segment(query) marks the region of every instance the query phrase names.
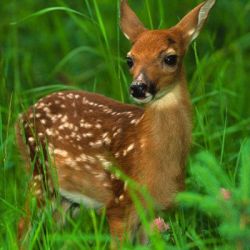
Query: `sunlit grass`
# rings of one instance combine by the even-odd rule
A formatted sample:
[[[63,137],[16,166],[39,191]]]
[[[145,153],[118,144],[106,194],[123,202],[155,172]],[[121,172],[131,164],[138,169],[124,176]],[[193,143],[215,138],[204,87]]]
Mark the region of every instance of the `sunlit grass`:
[[[98,92],[124,102],[130,102],[127,89],[131,79],[123,59],[131,46],[119,30],[119,15],[118,10],[120,0],[68,1],[55,0],[51,2],[24,0],[3,3],[1,7],[0,40],[1,55],[0,60],[0,208],[0,249],[17,249],[16,230],[17,221],[23,214],[23,206],[27,190],[28,177],[25,173],[23,164],[15,146],[14,125],[19,113],[46,94],[64,89],[81,89]],[[185,61],[190,91],[194,107],[193,112],[193,145],[188,163],[187,190],[199,194],[203,189],[192,181],[195,175],[193,171],[197,165],[196,154],[206,150],[214,157],[232,183],[238,184],[240,171],[248,172],[247,168],[241,169],[239,153],[250,132],[250,107],[249,74],[250,38],[249,1],[245,0],[231,1],[219,0],[197,42],[191,46]],[[60,229],[52,219],[49,207],[42,216],[34,219],[34,225],[32,229],[30,249],[108,249],[110,238],[105,216],[81,207],[79,215],[75,218],[68,216],[66,226]],[[218,230],[219,220],[202,212],[196,206],[189,208],[181,206],[168,213],[160,213],[170,225],[171,230],[162,236],[156,235],[151,237],[151,245],[147,247],[134,247],[128,245],[127,249],[167,249],[197,249],[229,249],[228,239]],[[200,1],[175,0],[139,1],[129,1],[148,28],[162,28],[173,25],[190,9]],[[146,228],[149,222],[139,204],[137,205]],[[244,193],[248,192],[245,184]],[[243,179],[244,184],[247,180]]]

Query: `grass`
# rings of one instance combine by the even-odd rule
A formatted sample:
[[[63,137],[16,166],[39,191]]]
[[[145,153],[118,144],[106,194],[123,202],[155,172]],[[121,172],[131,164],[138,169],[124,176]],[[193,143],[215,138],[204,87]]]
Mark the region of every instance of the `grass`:
[[[23,212],[22,208],[27,190],[27,177],[15,145],[14,124],[18,114],[44,95],[62,89],[81,89],[97,92],[124,102],[130,102],[127,89],[131,79],[124,61],[125,56],[130,46],[119,30],[119,0],[96,0],[70,1],[56,0],[50,1],[12,0],[1,5],[0,42],[0,197],[0,249],[17,249],[16,224]],[[197,42],[192,45],[185,60],[190,91],[194,107],[193,112],[193,144],[188,165],[187,182],[187,191],[197,195],[202,194],[215,184],[208,179],[210,175],[203,176],[203,180],[207,178],[207,186],[204,192],[204,183],[196,179],[195,170],[202,157],[205,162],[202,166],[209,166],[209,156],[200,153],[206,151],[215,160],[225,176],[230,180],[231,186],[236,188],[240,182],[240,173],[249,174],[246,168],[242,167],[240,152],[250,132],[250,93],[249,89],[250,53],[250,4],[248,0],[235,1],[219,0]],[[248,249],[245,238],[229,237],[231,232],[221,231],[221,216],[214,215],[209,204],[205,212],[195,201],[195,195],[190,198],[180,197],[180,204],[173,212],[161,214],[170,225],[171,230],[162,236],[156,235],[152,237],[150,247],[133,247],[128,245],[126,249],[233,249]],[[68,218],[67,227],[56,231],[57,225],[51,219],[49,211],[35,220],[35,225],[32,230],[30,249],[107,249],[110,240],[105,216],[82,208],[77,219]],[[200,1],[190,0],[174,1],[166,0],[148,1],[130,1],[132,5],[147,27],[164,28],[175,24],[183,15]],[[249,189],[244,189],[245,208],[249,209]],[[249,229],[249,223],[244,219],[243,227]],[[224,186],[223,182],[218,184],[218,189]],[[44,220],[46,225],[45,232],[42,226]],[[250,184],[245,178],[242,182]],[[235,198],[239,194],[235,190]],[[234,214],[236,223],[238,216]],[[215,193],[209,195],[215,197]]]

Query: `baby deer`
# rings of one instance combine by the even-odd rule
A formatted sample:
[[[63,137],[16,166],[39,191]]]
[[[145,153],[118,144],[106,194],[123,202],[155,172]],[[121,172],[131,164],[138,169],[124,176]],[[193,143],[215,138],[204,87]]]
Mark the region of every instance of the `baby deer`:
[[[81,91],[69,91],[54,93],[40,100],[25,113],[21,115],[17,125],[17,134],[19,147],[29,166],[28,170],[33,173],[30,185],[31,193],[36,197],[38,206],[42,209],[45,201],[45,191],[50,193],[46,196],[53,201],[57,191],[63,199],[65,211],[69,208],[72,203],[81,203],[90,208],[106,208],[108,221],[111,235],[122,242],[125,232],[132,240],[138,230],[140,222],[127,185],[110,171],[111,166],[116,166],[127,176],[140,185],[145,187],[153,198],[155,206],[165,210],[172,205],[175,195],[184,188],[185,164],[189,150],[191,139],[191,106],[184,72],[183,59],[189,45],[199,34],[216,0],[208,0],[200,4],[190,12],[174,27],[164,30],[150,30],[146,29],[136,15],[130,8],[126,0],[121,0],[121,28],[126,37],[132,42],[132,48],[127,55],[127,61],[133,80],[130,89],[131,96],[138,103],[145,104],[145,108],[124,104],[100,95]],[[21,239],[27,231],[30,224],[29,210],[27,216],[21,219],[19,225],[19,235]],[[49,167],[49,158],[56,173],[58,190],[56,190]],[[45,163],[42,167],[41,150]],[[142,204],[146,205],[145,200],[140,196]]]

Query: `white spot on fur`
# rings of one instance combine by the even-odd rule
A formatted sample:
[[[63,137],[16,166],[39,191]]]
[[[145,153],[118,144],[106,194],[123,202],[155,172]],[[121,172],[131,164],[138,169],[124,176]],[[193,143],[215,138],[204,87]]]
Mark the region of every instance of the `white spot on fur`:
[[[110,184],[105,182],[103,185],[103,186],[108,188],[112,186]]]
[[[115,175],[113,174],[110,175],[111,180],[116,180],[117,179]]]
[[[98,155],[96,156],[98,160],[99,160],[105,170],[109,170],[112,165],[112,163],[110,161],[106,160],[104,156],[102,155]]]
[[[74,97],[75,96],[71,93],[67,94],[67,96],[69,99],[73,99]]]
[[[38,108],[36,109],[43,109],[41,108],[45,107],[45,103],[41,102],[39,103],[38,103],[36,107]]]
[[[107,138],[103,138],[105,139],[103,140],[106,145],[110,145],[111,143],[111,139],[109,137],[105,137]]]
[[[93,134],[89,132],[90,133],[86,133],[82,134],[82,137],[85,138],[89,138],[93,137]]]
[[[43,110],[45,113],[51,113],[51,111],[48,107],[44,107]]]
[[[138,122],[138,120],[136,119],[132,119],[134,120],[131,120],[130,124],[137,124]]]
[[[134,143],[130,145],[129,144],[128,148],[123,151],[123,156],[125,156],[131,151],[134,149],[135,144]]]
[[[63,123],[67,121],[68,120],[68,116],[66,115],[64,115],[61,119],[62,124]]]
[[[92,168],[90,165],[85,164],[84,166],[86,170],[90,171]]]
[[[35,191],[35,195],[41,195],[42,193],[41,189],[39,189]]]
[[[93,164],[97,163],[96,162],[96,159],[94,157],[87,155],[86,154],[87,161]]]
[[[104,179],[105,181],[106,177],[105,173],[99,173],[95,175],[95,177],[103,181]]]
[[[28,140],[30,143],[34,143],[35,141],[36,140],[32,137],[29,137]]]
[[[42,175],[36,175],[34,178],[34,180],[41,181],[42,179]]]
[[[43,125],[46,125],[46,120],[44,119],[42,119],[41,122]]]
[[[96,123],[95,128],[100,129],[102,128],[101,124],[97,124]]]
[[[120,127],[119,129],[117,129],[115,133],[114,132],[113,137],[115,137],[119,134],[120,134],[122,130],[121,129]]]
[[[54,150],[54,154],[55,154],[59,155],[63,157],[67,157],[68,156],[68,152],[64,150],[60,149],[56,149]]]
[[[100,148],[103,144],[104,143],[100,140],[95,141],[97,142],[90,142],[89,145],[93,148]]]
[[[119,196],[119,201],[123,201],[125,197],[123,194]]]
[[[127,149],[127,152],[129,152],[134,149],[135,144],[133,143],[132,145],[131,143]]]
[[[87,123],[80,123],[80,127],[82,127],[88,129],[92,127],[92,125],[91,124],[86,122]]]
[[[111,140],[108,136],[108,132],[107,132],[103,134],[102,133],[102,137],[105,144],[108,145],[111,143]]]
[[[50,136],[54,135],[53,134],[53,133],[52,129],[48,129],[47,127],[46,132],[46,134]]]
[[[76,168],[77,166],[77,165],[76,161],[71,158],[66,158],[65,161],[66,164],[73,168]]]

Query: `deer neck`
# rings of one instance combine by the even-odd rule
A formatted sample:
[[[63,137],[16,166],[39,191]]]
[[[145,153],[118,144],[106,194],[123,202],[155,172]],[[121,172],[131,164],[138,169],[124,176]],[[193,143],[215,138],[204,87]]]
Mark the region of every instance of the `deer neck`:
[[[185,81],[180,81],[171,86],[164,96],[147,107],[144,114],[144,132],[146,129],[148,140],[148,146],[153,155],[154,154],[158,156],[153,159],[158,159],[159,163],[157,166],[164,167],[165,162],[171,162],[175,165],[184,165],[186,155],[189,147],[191,134],[191,108]]]
[[[136,176],[138,182],[146,186],[151,195],[155,198],[156,204],[164,204],[164,207],[168,207],[172,202],[173,197],[177,191],[183,190],[184,186],[185,166],[191,140],[191,110],[185,82],[179,82],[173,86],[173,88],[160,99],[146,107],[143,118],[138,126],[137,134],[139,135],[138,140],[139,144],[137,145],[140,149],[136,154],[136,158],[140,159],[140,164],[137,163],[136,167],[132,171],[133,176]]]

